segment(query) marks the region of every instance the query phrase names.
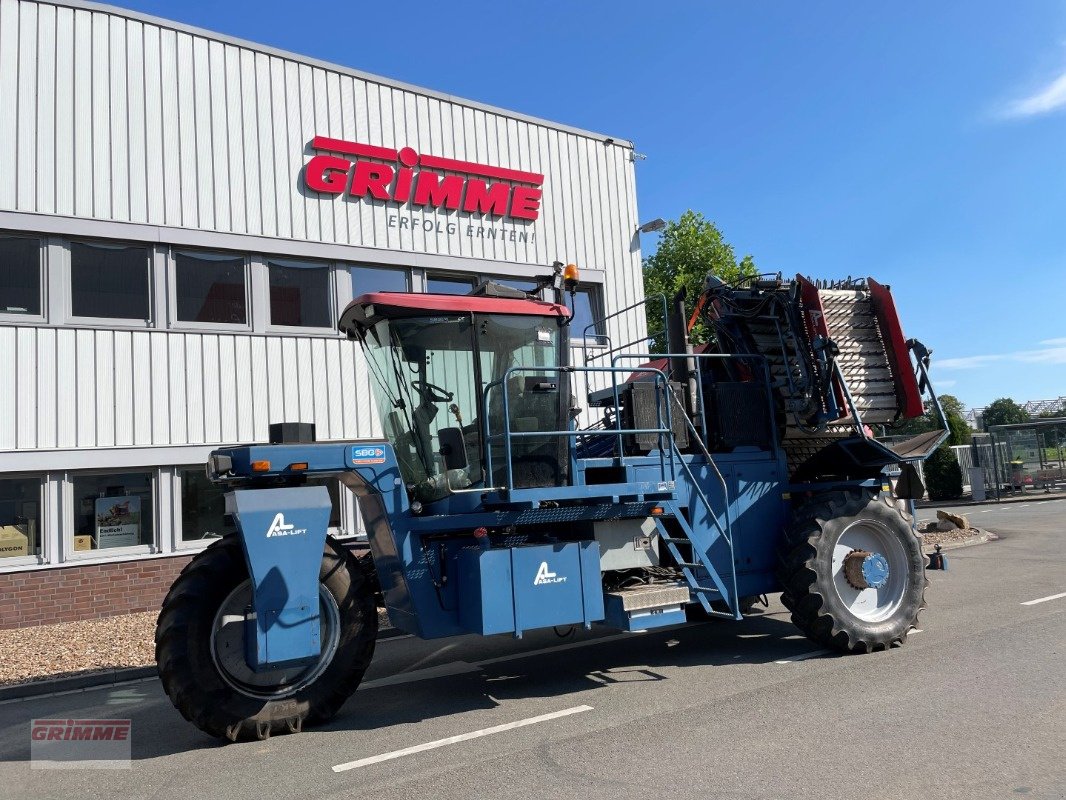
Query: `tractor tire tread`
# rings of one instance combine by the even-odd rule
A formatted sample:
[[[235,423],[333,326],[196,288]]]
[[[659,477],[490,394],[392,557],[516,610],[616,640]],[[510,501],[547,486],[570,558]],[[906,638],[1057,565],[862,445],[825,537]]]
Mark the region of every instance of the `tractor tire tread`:
[[[917,625],[918,613],[925,609],[925,591],[928,584],[924,571],[925,557],[921,557],[922,569],[916,586],[917,600],[907,618],[890,626],[865,624],[848,613],[836,608],[819,573],[819,542],[835,520],[868,512],[889,519],[898,519],[898,529],[906,528],[910,532],[912,519],[900,502],[854,490],[818,494],[797,510],[782,546],[779,562],[778,577],[782,590],[781,601],[791,613],[792,620],[810,639],[828,648],[848,653],[869,653],[904,645],[909,631]],[[915,537],[914,547],[921,553],[920,541]]]
[[[224,537],[200,553],[184,568],[166,596],[157,619],[155,646],[158,673],[166,694],[182,716],[208,734],[231,741],[268,738],[271,734],[300,731],[305,723],[323,722],[333,717],[358,686],[373,654],[377,631],[377,613],[365,571],[347,549],[327,538],[320,578],[338,602],[342,627],[336,656],[320,677],[291,697],[276,700],[259,700],[240,694],[221,679],[209,653],[210,627],[219,602],[248,575],[239,541],[234,537]],[[346,625],[348,619],[355,619],[358,624]]]

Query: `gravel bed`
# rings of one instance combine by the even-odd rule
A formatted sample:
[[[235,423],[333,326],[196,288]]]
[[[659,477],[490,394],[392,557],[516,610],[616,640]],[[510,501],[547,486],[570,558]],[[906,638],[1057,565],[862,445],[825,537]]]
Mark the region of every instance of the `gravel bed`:
[[[129,667],[149,666],[155,664],[154,639],[157,611],[104,618],[0,631],[0,686]],[[385,609],[378,609],[379,629],[391,628]]]
[[[973,528],[965,529],[956,529],[949,531],[938,531],[935,523],[929,523],[919,527],[924,548],[932,548],[938,545],[943,545],[965,541],[981,535],[982,531]],[[990,539],[995,537],[989,533]]]
[[[102,670],[155,664],[154,635],[156,611],[96,619],[0,631],[0,685],[13,684]]]

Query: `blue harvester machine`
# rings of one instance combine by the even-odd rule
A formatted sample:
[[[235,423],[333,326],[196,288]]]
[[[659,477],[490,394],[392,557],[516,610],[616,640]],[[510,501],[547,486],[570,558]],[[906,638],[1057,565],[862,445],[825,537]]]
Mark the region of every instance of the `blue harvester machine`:
[[[828,284],[763,276],[728,285],[710,275],[688,321],[683,298],[654,297],[574,332],[565,296],[577,287],[577,269],[557,264],[534,296],[488,281],[466,296],[380,292],[361,296],[344,311],[339,328],[363,345],[384,440],[317,443],[308,424],[272,425],[271,443],[226,447],[211,454],[207,474],[223,486],[235,530],[196,556],[177,579],[162,606],[156,636],[159,671],[166,692],[184,716],[209,734],[234,740],[297,730],[333,716],[361,681],[374,651],[379,603],[395,627],[420,637],[511,634],[547,627],[600,625],[638,632],[709,616],[741,620],[760,596],[779,591],[798,628],[821,645],[848,652],[868,652],[902,644],[924,604],[925,560],[907,502],[923,492],[916,467],[947,435],[928,377],[928,351],[904,338],[889,289],[871,279]],[[328,534],[332,501],[322,478],[337,479],[356,494],[371,548],[367,556]],[[930,411],[942,427],[890,445],[874,437],[872,426],[886,426]],[[650,338],[622,345],[610,337],[633,315],[661,320],[661,354],[651,354]],[[713,344],[692,348],[687,333],[701,321]],[[579,429],[578,391],[595,424]],[[583,365],[570,364],[571,352],[583,352]]]

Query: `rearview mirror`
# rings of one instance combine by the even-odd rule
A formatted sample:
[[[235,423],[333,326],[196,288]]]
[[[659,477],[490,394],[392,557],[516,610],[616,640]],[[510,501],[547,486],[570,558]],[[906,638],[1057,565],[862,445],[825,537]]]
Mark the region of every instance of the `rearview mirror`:
[[[901,473],[896,483],[895,492],[896,497],[902,499],[921,499],[925,493],[925,488],[916,466],[912,463],[906,462],[900,465]]]
[[[441,428],[437,435],[440,455],[442,456],[446,470],[459,469],[464,469],[468,466],[468,462],[465,444],[465,438],[461,428],[455,427]]]

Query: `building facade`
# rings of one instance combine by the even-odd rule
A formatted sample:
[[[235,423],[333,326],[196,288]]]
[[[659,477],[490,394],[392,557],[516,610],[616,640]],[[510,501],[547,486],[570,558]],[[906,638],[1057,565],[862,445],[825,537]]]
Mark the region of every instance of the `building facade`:
[[[313,421],[321,441],[371,437],[379,433],[363,357],[335,328],[339,314],[352,298],[370,290],[465,292],[487,277],[527,287],[557,259],[583,268],[572,331],[627,342],[645,333],[644,312],[634,308],[598,327],[594,321],[642,300],[632,144],[115,8],[74,1],[0,0],[0,372],[7,380],[0,397],[0,628],[153,608],[187,559],[225,529],[220,493],[203,477],[206,454],[219,445],[266,440],[270,421]],[[359,535],[355,497],[328,481],[334,500],[333,533]]]

